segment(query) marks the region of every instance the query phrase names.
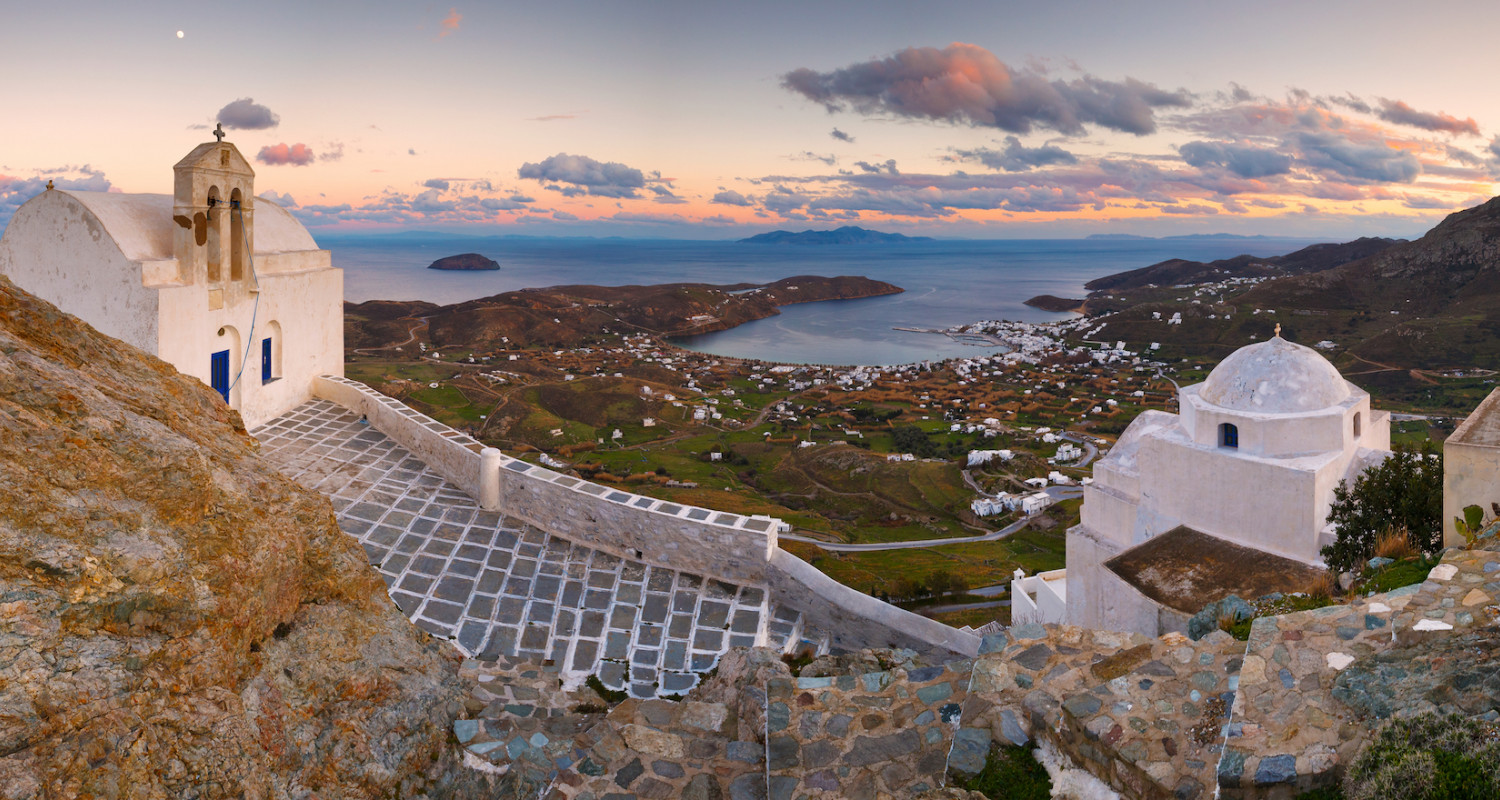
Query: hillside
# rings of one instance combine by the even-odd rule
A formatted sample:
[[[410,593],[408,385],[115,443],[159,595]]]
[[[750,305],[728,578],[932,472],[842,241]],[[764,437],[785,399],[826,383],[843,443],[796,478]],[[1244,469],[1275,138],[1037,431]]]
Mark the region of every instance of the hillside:
[[[740,243],[761,244],[823,245],[877,244],[889,244],[932,241],[931,237],[911,237],[900,234],[874,231],[854,226],[845,226],[834,230],[793,232],[780,230],[765,233],[738,240]]]
[[[610,332],[679,335],[718,331],[777,314],[779,306],[835,299],[851,299],[901,293],[901,287],[861,277],[797,276],[762,285],[667,284],[648,286],[562,286],[515,291],[442,307],[428,303],[376,301],[346,306],[346,339],[355,347],[395,346],[426,320],[427,342],[442,347],[457,346],[481,349],[512,345],[576,346],[596,341]]]
[[[1384,238],[1361,238],[1353,241],[1339,244],[1315,244],[1287,255],[1261,258],[1248,255],[1242,255],[1206,263],[1180,259],[1172,259],[1145,267],[1102,277],[1086,283],[1084,287],[1092,291],[1126,290],[1150,286],[1171,286],[1192,285],[1243,277],[1262,278],[1304,274],[1332,269],[1346,263],[1375,254],[1402,241]]]
[[[480,796],[446,745],[446,731],[466,699],[454,650],[413,627],[393,605],[358,544],[337,529],[329,501],[287,480],[257,456],[257,444],[209,387],[33,298],[0,276],[0,628],[0,784],[6,797],[303,797]]]
[[[1437,403],[1471,408],[1481,387],[1464,387],[1464,396],[1442,396],[1437,373],[1494,369],[1500,362],[1500,200],[1455,213],[1415,241],[1360,240],[1340,246],[1320,246],[1279,258],[1283,269],[1304,271],[1247,285],[1227,281],[1229,273],[1218,273],[1192,291],[1167,287],[1095,290],[1087,307],[1105,326],[1103,336],[1139,343],[1161,342],[1165,355],[1218,359],[1251,340],[1266,338],[1278,322],[1287,338],[1306,344],[1326,343],[1323,349],[1348,378],[1392,401]],[[1328,267],[1363,248],[1374,252]],[[1181,314],[1181,325],[1166,322],[1173,314]]]

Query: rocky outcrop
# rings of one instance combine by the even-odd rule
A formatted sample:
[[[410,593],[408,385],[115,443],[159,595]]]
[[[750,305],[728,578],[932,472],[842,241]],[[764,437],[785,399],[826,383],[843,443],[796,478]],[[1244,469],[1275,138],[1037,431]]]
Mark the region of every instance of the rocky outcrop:
[[[463,709],[465,692],[452,651],[413,627],[394,607],[354,541],[338,532],[329,502],[283,478],[256,455],[257,444],[209,388],[151,357],[99,333],[0,278],[0,797],[131,797],[364,798],[419,795],[476,796],[475,776],[460,769],[446,741],[451,720]]]

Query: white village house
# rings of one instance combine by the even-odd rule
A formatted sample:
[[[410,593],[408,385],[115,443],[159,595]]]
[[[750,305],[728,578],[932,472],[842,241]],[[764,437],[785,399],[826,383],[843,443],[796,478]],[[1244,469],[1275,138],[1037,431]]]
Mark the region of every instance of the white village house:
[[[312,379],[321,374],[343,375],[342,271],[332,267],[329,251],[319,249],[308,231],[286,210],[254,194],[254,171],[234,145],[222,140],[200,144],[176,165],[173,194],[132,194],[48,189],[19,207],[0,240],[0,274],[105,333],[159,357],[216,389],[251,429],[302,404],[312,397]]]
[[[1283,340],[1279,335],[1235,351],[1213,370],[1204,383],[1179,389],[1179,414],[1148,410],[1131,423],[1109,455],[1095,465],[1093,482],[1085,487],[1080,524],[1067,531],[1065,585],[1052,578],[1066,602],[1066,622],[1086,627],[1138,632],[1151,636],[1185,628],[1187,619],[1206,604],[1233,592],[1247,599],[1271,592],[1299,590],[1321,572],[1320,548],[1334,539],[1326,521],[1335,488],[1390,455],[1389,413],[1371,410],[1369,394],[1343,379],[1335,367],[1314,350]]]

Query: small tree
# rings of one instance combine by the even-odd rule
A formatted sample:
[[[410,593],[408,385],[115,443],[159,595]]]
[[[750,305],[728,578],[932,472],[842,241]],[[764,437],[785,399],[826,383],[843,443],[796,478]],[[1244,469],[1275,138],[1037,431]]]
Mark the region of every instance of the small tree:
[[[933,455],[937,447],[922,429],[914,425],[896,426],[892,431],[892,435],[895,447],[898,452],[911,453],[918,456],[927,457]]]
[[[1366,471],[1356,479],[1352,487],[1345,483],[1335,489],[1327,521],[1336,524],[1336,543],[1322,549],[1322,556],[1335,572],[1353,571],[1372,556],[1380,532],[1404,526],[1410,533],[1412,546],[1429,553],[1440,549],[1442,540],[1442,498],[1443,468],[1441,455],[1434,452],[1430,444],[1425,442],[1419,452],[1402,446],[1379,465]]]

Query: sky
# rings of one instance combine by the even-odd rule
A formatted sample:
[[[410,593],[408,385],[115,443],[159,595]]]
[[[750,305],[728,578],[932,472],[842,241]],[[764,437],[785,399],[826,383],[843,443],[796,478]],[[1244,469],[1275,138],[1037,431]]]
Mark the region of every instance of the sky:
[[[1340,239],[1363,235],[1416,236],[1452,212],[1490,199],[1500,181],[1500,96],[1490,84],[1500,69],[1500,3],[1356,2],[811,2],[342,2],[0,2],[0,226],[50,179],[67,189],[170,193],[172,165],[220,125],[256,169],[256,192],[291,208],[316,233],[436,230],[480,234],[735,238],[773,229],[826,229],[846,224],[943,238],[1066,238],[1096,234],[1175,235],[1218,232]]]

